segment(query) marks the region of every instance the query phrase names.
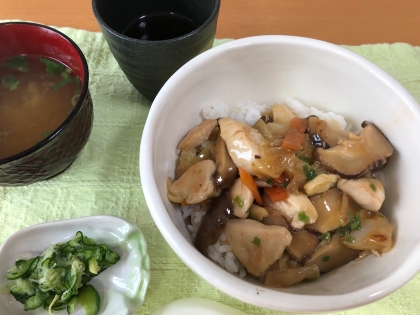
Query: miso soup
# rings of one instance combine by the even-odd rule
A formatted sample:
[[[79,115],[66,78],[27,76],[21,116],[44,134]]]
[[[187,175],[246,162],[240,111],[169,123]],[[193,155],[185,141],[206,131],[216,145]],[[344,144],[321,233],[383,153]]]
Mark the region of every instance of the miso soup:
[[[0,89],[0,160],[21,152],[33,146],[48,136],[63,123],[74,107],[80,97],[81,83],[79,78],[74,75],[71,69],[59,62],[42,56],[22,55],[12,57],[0,61],[0,78],[1,82]]]

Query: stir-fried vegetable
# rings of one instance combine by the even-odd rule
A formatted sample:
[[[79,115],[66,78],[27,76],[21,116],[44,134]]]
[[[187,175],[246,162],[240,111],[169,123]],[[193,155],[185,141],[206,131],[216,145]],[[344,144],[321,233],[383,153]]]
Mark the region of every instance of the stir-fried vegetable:
[[[252,193],[255,199],[259,205],[262,205],[263,203],[261,196],[258,190],[258,188],[253,178],[250,173],[249,173],[244,169],[242,167],[238,167],[240,178],[243,183]]]
[[[375,172],[382,169],[393,152],[393,148],[384,135],[373,124],[366,122],[362,123],[363,130],[356,134],[348,132],[331,123],[312,115],[305,118],[299,118],[286,105],[276,104],[252,126],[230,118],[223,118],[209,122],[204,121],[189,132],[179,144],[184,144],[191,139],[200,139],[194,145],[181,148],[175,180],[168,179],[168,199],[185,206],[188,199],[192,200],[182,214],[191,213],[191,223],[188,227],[200,252],[218,262],[230,272],[240,272],[251,274],[270,286],[288,286],[303,281],[314,281],[323,273],[328,272],[370,252],[378,257],[392,248],[392,226],[380,211],[385,195],[383,184]],[[232,256],[240,262],[237,267],[227,266]],[[215,147],[223,150],[223,156],[212,150],[214,139],[218,139]],[[203,132],[202,127],[211,125],[213,129]],[[222,254],[217,246],[224,249]],[[208,154],[198,154],[208,150]]]
[[[15,284],[10,288],[10,292],[16,300],[24,304],[24,310],[33,310],[41,306],[49,310],[49,312],[65,309],[71,314],[78,299],[89,315],[94,315],[98,313],[100,301],[99,295],[93,287],[87,284],[94,277],[104,270],[118,262],[120,258],[118,254],[110,249],[104,244],[99,244],[79,231],[74,238],[67,242],[55,244],[46,249],[40,256],[26,260],[20,260],[16,262],[14,267],[9,270],[6,279],[15,280]]]

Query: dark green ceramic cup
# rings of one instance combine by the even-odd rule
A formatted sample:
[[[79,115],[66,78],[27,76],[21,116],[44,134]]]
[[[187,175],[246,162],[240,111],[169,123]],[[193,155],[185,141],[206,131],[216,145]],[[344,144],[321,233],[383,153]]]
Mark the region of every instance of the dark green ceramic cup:
[[[220,4],[220,0],[96,0],[92,0],[93,11],[111,51],[127,78],[138,91],[149,100],[153,100],[166,81],[184,64],[202,52],[212,47],[215,35]],[[121,34],[131,21],[144,15],[154,14],[161,12],[173,12],[187,17],[193,21],[196,28],[192,31],[182,36],[171,39],[154,41],[135,39]]]

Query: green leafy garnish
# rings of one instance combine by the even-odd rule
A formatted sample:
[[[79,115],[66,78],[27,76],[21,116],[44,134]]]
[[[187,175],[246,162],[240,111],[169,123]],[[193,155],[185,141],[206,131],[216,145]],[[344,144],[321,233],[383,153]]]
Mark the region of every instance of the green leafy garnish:
[[[52,130],[48,130],[46,131],[41,133],[41,137],[44,138],[45,138],[52,134],[53,131]]]
[[[322,259],[323,262],[328,262],[330,258],[330,256],[324,256]]]
[[[54,90],[56,90],[74,81],[73,78],[69,77],[56,84],[51,88]]]
[[[298,220],[302,222],[307,223],[309,222],[309,218],[304,211],[300,211],[298,214]]]
[[[235,199],[236,204],[241,208],[244,206],[244,201],[239,197],[241,196],[236,196]]]
[[[16,56],[12,57],[3,62],[3,65],[7,67],[8,68],[16,70],[25,73],[30,71],[29,64],[27,58],[24,56]]]
[[[258,248],[260,246],[260,242],[261,242],[260,238],[256,237],[254,237],[253,244],[255,244]]]
[[[370,184],[370,188],[375,192],[377,191],[377,189],[376,185],[372,184]]]
[[[310,181],[314,179],[317,175],[315,170],[308,165],[306,164],[302,167],[308,181]]]
[[[351,236],[348,236],[345,241],[347,243],[353,243],[355,240],[355,238]]]
[[[13,90],[17,89],[18,85],[20,82],[20,81],[16,79],[13,75],[8,75],[2,78],[2,84],[6,89],[7,87],[10,91]]]
[[[67,71],[64,71],[60,73],[60,74],[63,79],[67,79],[70,78],[69,72]],[[67,70],[69,68],[65,69]]]
[[[299,154],[296,154],[296,157],[304,162],[308,164],[313,164],[313,159]]]
[[[96,291],[87,284],[91,279],[104,270],[118,262],[120,258],[118,254],[110,249],[104,244],[98,244],[92,239],[84,235],[79,231],[74,238],[67,242],[55,244],[49,247],[39,256],[26,260],[20,260],[16,262],[15,266],[8,271],[6,278],[16,282],[10,287],[10,292],[16,300],[24,304],[24,310],[32,310],[42,306],[50,312],[66,308],[71,311],[74,310],[74,305],[76,301],[75,297],[79,295],[79,300],[83,296],[84,288],[89,287],[90,295],[95,297],[93,305],[99,309],[99,294],[95,298]],[[98,314],[96,312],[88,314]]]
[[[351,218],[349,223],[345,226],[338,228],[337,232],[338,231],[341,237],[343,237],[351,233],[353,231],[362,229],[361,228],[361,224],[360,215],[358,212],[356,215]]]
[[[270,178],[266,180],[266,183],[271,186],[273,186],[273,182],[271,178]]]
[[[74,82],[75,82],[77,87],[80,89],[81,89],[82,85],[82,83],[80,79],[81,78],[75,77],[74,78]]]
[[[330,242],[331,240],[331,233],[327,232],[326,233],[322,233],[321,238],[322,241]]]
[[[45,71],[47,73],[51,75],[56,74],[60,74],[66,70],[67,68],[67,67],[60,63],[46,58],[44,57],[40,57],[40,62],[44,64],[46,66]]]

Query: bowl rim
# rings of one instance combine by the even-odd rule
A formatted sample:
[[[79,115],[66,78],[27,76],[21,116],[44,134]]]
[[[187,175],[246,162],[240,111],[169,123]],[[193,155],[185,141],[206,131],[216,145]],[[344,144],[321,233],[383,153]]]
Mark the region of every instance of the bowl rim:
[[[205,52],[191,60],[178,70],[165,84],[153,102],[145,125],[140,145],[139,163],[140,167],[140,177],[146,202],[155,223],[166,241],[182,261],[195,273],[215,288],[240,301],[256,306],[273,310],[295,312],[330,312],[351,309],[374,302],[392,293],[405,284],[419,272],[419,266],[415,265],[416,257],[420,257],[420,244],[416,244],[409,256],[413,259],[406,259],[395,272],[385,279],[363,288],[345,294],[325,295],[318,295],[296,294],[278,291],[244,281],[229,273],[212,262],[199,253],[191,243],[187,241],[174,224],[160,196],[154,173],[154,155],[152,151],[154,134],[153,129],[159,118],[159,114],[168,98],[167,94],[176,89],[177,83],[194,71],[197,67],[227,51],[251,45],[268,44],[291,44],[320,49],[340,55],[352,62],[359,65],[392,89],[416,115],[420,121],[420,106],[411,94],[392,76],[375,64],[354,52],[334,44],[310,38],[284,35],[263,35],[239,39],[221,45]],[[223,277],[214,277],[215,272],[223,273]],[[226,285],[228,281],[230,288]]]
[[[177,42],[181,40],[189,38],[199,33],[203,30],[216,19],[220,9],[221,0],[215,0],[215,5],[213,10],[211,14],[207,20],[202,24],[196,28],[192,31],[184,35],[174,38],[165,40],[153,41],[144,40],[132,38],[124,35],[116,31],[107,24],[102,18],[98,10],[98,4],[99,0],[92,0],[92,8],[96,19],[101,28],[104,28],[110,33],[114,36],[122,40],[129,40],[129,41],[152,45],[165,45],[169,43]]]
[[[6,22],[0,23],[0,27],[7,25],[27,25],[31,27],[38,28],[43,28],[51,31],[70,43],[75,49],[83,65],[84,77],[83,83],[79,99],[69,115],[66,118],[50,135],[34,145],[20,152],[2,159],[0,159],[0,168],[1,166],[20,159],[31,154],[41,148],[45,145],[53,140],[73,119],[77,115],[85,101],[85,100],[88,95],[89,71],[87,62],[85,56],[80,48],[71,38],[60,31],[52,27],[37,23],[29,22],[12,21],[10,22]]]

